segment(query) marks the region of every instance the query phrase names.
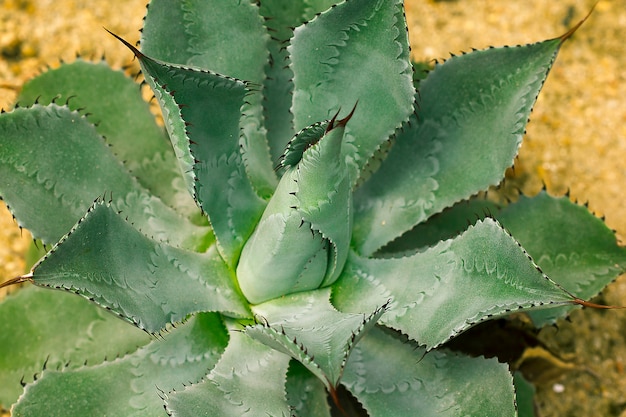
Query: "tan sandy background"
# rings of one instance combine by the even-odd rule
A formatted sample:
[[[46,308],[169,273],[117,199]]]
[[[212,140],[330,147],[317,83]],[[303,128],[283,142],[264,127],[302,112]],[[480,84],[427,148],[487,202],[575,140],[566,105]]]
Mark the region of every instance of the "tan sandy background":
[[[570,189],[572,198],[589,202],[590,209],[603,216],[622,241],[626,241],[626,207],[623,196],[626,178],[626,0],[601,0],[587,23],[565,45],[534,110],[513,181],[529,194],[536,193],[544,182],[552,193],[561,194]],[[21,84],[47,65],[57,65],[60,59],[70,61],[78,54],[99,59],[103,54],[114,68],[129,63],[130,53],[101,28],[106,27],[134,43],[138,38],[146,0],[0,0],[0,107],[9,109]],[[540,416],[626,416],[626,379],[623,371],[626,358],[626,313],[621,311],[602,312],[585,310],[574,312],[571,323],[561,322],[558,329],[547,329],[539,336],[566,360],[563,364],[551,355],[537,354],[545,363],[546,372],[537,378]],[[584,16],[595,2],[584,0],[463,0],[451,1],[409,0],[407,9],[414,59],[447,58],[449,54],[492,45],[522,44],[559,36]],[[21,274],[24,267],[22,256],[30,241],[27,232],[21,233],[4,206],[0,206],[0,281]],[[626,279],[621,278],[604,292],[604,302],[626,305]]]

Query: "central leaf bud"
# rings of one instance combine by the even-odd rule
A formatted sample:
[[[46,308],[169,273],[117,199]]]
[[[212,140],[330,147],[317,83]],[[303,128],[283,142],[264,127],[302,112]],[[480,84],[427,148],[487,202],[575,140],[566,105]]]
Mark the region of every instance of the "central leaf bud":
[[[236,271],[241,290],[250,302],[255,304],[295,292],[311,290],[330,285],[339,277],[348,255],[352,228],[352,191],[346,163],[341,151],[346,124],[353,114],[354,110],[346,117],[337,121],[336,116],[331,120],[305,128],[292,139],[283,155],[280,165],[285,171],[256,228],[244,247]]]

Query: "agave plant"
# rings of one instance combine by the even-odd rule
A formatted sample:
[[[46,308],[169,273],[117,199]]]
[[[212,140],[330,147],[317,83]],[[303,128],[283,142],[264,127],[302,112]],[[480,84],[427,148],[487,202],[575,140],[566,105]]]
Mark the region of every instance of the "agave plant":
[[[352,398],[369,416],[444,415],[516,416],[514,381],[506,363],[449,351],[444,344],[479,322],[524,310],[539,327],[584,304],[625,269],[626,253],[603,222],[565,197],[551,197],[545,192],[502,206],[480,194],[501,181],[518,153],[528,116],[561,45],[571,34],[530,45],[487,49],[449,58],[414,80],[402,0],[294,1],[207,0],[190,2],[150,1],[138,49],[122,40],[139,60],[144,78],[162,109],[162,125],[156,122],[135,81],[103,64],[77,60],[41,74],[23,87],[16,108],[0,116],[0,193],[18,222],[50,249],[30,272],[5,284],[30,283],[0,303],[0,400],[16,416],[64,415],[280,416],[321,417],[348,410]]]

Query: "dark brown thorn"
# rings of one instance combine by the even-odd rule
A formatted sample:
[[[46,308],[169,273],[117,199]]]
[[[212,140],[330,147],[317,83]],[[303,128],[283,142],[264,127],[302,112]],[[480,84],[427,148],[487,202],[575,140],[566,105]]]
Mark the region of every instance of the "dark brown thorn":
[[[337,408],[341,413],[343,415],[347,417],[348,417],[348,415],[342,405],[337,394],[337,392],[336,387],[335,387],[331,384],[329,384],[330,386],[329,392],[330,396]]]
[[[358,104],[358,100],[357,100],[353,108],[349,114],[345,117],[344,118],[337,121],[337,126],[345,126],[350,119],[351,119],[355,111]]]
[[[144,57],[146,56],[140,52],[137,48],[116,34],[112,32],[105,27],[103,27],[106,31],[120,41],[130,49],[134,54],[134,55],[139,58]]]
[[[584,18],[573,27],[564,34],[557,38],[560,39],[560,44],[562,44],[575,33],[578,29],[590,16],[599,2],[599,0],[594,3],[590,10]]]

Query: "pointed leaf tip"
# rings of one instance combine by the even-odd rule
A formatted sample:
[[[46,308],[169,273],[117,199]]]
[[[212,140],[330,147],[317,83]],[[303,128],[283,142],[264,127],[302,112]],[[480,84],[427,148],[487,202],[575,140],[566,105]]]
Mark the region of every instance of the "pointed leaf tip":
[[[2,283],[0,283],[0,289],[3,288],[13,285],[15,285],[27,282],[33,282],[32,277],[32,273],[29,273],[29,274],[10,279]]]
[[[138,58],[141,58],[146,56],[134,46],[124,39],[118,35],[111,31],[105,27],[102,28],[107,31],[110,34],[121,42],[132,51],[134,55]]]
[[[581,20],[574,26],[565,33],[559,37],[557,38],[560,39],[560,44],[562,44],[574,34],[587,20],[590,17],[598,3],[599,0],[594,3],[594,4],[589,11],[585,17]]]

